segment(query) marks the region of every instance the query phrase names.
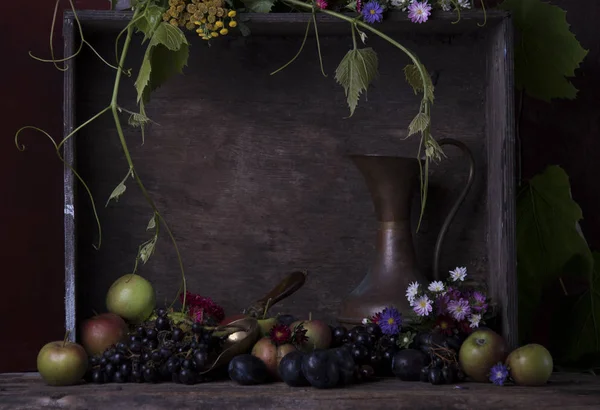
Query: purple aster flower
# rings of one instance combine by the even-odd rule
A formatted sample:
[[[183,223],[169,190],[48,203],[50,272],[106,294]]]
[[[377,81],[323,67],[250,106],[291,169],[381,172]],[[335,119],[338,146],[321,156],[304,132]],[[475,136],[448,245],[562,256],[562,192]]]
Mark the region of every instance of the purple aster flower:
[[[491,368],[490,371],[489,379],[493,384],[501,386],[505,383],[507,379],[509,374],[508,369],[504,364],[498,363]]]
[[[447,306],[450,300],[450,296],[448,294],[438,295],[435,301],[436,312],[436,316],[438,316],[442,315],[447,312]]]
[[[470,306],[467,300],[461,298],[457,301],[453,300],[448,303],[448,311],[456,321],[461,321],[467,317],[471,312]]]
[[[378,323],[381,329],[383,334],[390,335],[394,335],[400,332],[402,322],[402,318],[401,314],[398,310],[393,307],[386,307],[381,313]]]
[[[413,309],[417,315],[422,316],[429,316],[429,315],[432,311],[432,306],[431,301],[426,294],[416,299],[413,305]]]
[[[420,24],[426,22],[431,14],[432,7],[428,4],[426,0],[424,1],[416,1],[410,4],[408,8],[408,16],[413,23],[418,23]]]
[[[473,300],[472,305],[472,309],[477,312],[481,312],[486,310],[488,306],[486,302],[487,298],[486,297],[483,293],[476,291],[471,295]]]
[[[383,7],[376,1],[372,0],[365,4],[362,10],[363,17],[366,22],[372,24],[376,22],[381,22],[383,18]]]

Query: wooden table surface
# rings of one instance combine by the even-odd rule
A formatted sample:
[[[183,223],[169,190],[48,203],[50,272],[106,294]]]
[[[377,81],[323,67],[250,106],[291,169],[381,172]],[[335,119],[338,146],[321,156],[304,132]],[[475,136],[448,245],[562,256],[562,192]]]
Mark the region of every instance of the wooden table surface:
[[[188,386],[169,383],[153,384],[128,384],[84,385],[64,387],[47,387],[36,373],[0,375],[0,409],[31,409],[48,408],[129,410],[138,409],[187,409],[192,408],[213,409],[254,409],[289,408],[298,410],[321,409],[426,409],[430,410],[447,409],[532,409],[536,410],[549,409],[600,409],[600,377],[575,374],[555,374],[547,386],[531,388],[516,386],[499,387],[488,384],[468,383],[437,386],[419,382],[406,382],[390,379],[343,388],[327,390],[320,390],[313,388],[292,388],[282,383],[275,383],[258,386],[240,386],[229,381],[208,383]]]

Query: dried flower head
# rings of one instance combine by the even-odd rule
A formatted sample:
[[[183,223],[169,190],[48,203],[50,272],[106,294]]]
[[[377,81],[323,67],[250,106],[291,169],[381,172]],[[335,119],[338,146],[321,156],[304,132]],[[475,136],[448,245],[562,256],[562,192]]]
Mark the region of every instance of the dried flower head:
[[[271,340],[274,344],[279,345],[289,343],[292,341],[292,330],[287,326],[283,324],[275,324],[270,331],[269,336]]]

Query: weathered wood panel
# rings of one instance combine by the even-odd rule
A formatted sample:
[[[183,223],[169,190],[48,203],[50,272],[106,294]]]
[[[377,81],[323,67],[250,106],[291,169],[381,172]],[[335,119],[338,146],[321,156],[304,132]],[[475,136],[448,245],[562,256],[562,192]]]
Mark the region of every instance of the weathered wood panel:
[[[407,137],[406,127],[416,112],[418,100],[404,80],[402,69],[409,61],[402,53],[371,35],[368,42],[380,55],[380,76],[353,117],[349,119],[343,90],[333,79],[336,65],[351,46],[350,34],[336,24],[321,41],[328,79],[321,75],[313,42],[290,67],[272,77],[268,74],[293,57],[302,40],[296,35],[261,35],[274,26],[260,25],[251,38],[224,38],[210,46],[193,38],[189,68],[156,92],[146,111],[157,124],[149,127],[144,147],[139,130],[127,128],[126,133],[139,174],[177,236],[187,271],[189,290],[213,297],[231,311],[240,310],[267,291],[286,271],[307,268],[309,275],[306,286],[276,309],[303,315],[310,311],[329,320],[335,316],[340,301],[360,282],[373,257],[376,223],[370,198],[361,176],[346,156],[349,152],[415,156],[419,140]],[[467,143],[478,162],[475,182],[446,239],[440,266],[443,272],[458,265],[467,266],[471,275],[484,280],[499,267],[490,265],[487,175],[488,163],[486,100],[488,69],[489,34],[502,19],[488,21],[488,28],[479,29],[467,18],[468,31],[462,35],[446,20],[442,25],[455,33],[406,33],[406,22],[391,22],[395,37],[417,53],[430,71],[437,74],[436,103],[433,108],[433,131],[436,138],[453,137]],[[149,237],[145,230],[151,212],[131,180],[124,198],[100,210],[103,224],[103,249],[93,251],[94,227],[86,196],[78,196],[78,308],[82,317],[104,309],[104,295],[113,279],[131,270],[138,245]],[[128,170],[110,116],[104,116],[80,133],[77,144],[78,167],[101,205]],[[437,232],[466,179],[467,167],[457,150],[447,148],[447,159],[432,168],[429,200],[424,222],[415,239],[419,261],[425,273],[430,271]],[[75,101],[79,123],[109,104],[113,72],[88,52],[78,57]],[[159,302],[170,300],[179,288],[179,272],[172,247],[163,234],[153,259],[140,271],[156,284]],[[104,30],[87,38],[104,55],[114,55],[113,30]],[[133,79],[125,80],[119,103],[130,110],[134,107]],[[138,68],[144,49],[133,45],[127,65]],[[416,223],[418,198],[415,194],[413,216]],[[289,32],[302,25],[285,24]]]
[[[169,383],[152,385],[144,384],[118,384],[59,387],[45,386],[39,377],[33,374],[21,375],[0,375],[0,409],[64,408],[75,409],[130,409],[134,408],[155,409],[175,408],[179,409],[198,408],[256,409],[291,408],[318,409],[361,409],[372,408],[426,410],[459,409],[479,409],[500,410],[537,408],[544,409],[596,409],[600,398],[600,380],[592,376],[569,374],[555,374],[547,386],[529,388],[517,386],[498,387],[491,384],[465,383],[458,388],[454,385],[435,386],[419,382],[403,382],[392,379],[331,390],[320,390],[312,388],[292,388],[282,383],[243,387],[231,382],[216,382],[190,386]]]

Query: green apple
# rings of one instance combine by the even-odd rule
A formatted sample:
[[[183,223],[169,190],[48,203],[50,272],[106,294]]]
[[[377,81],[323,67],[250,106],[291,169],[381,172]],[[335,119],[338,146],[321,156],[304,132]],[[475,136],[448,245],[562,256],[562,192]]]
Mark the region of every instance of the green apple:
[[[107,294],[106,300],[107,310],[120,316],[128,322],[136,324],[145,321],[152,313],[155,307],[155,292],[150,282],[144,278],[136,274],[127,274],[117,279],[111,286]]]
[[[462,369],[467,376],[474,381],[479,382],[489,382],[489,374],[491,367],[500,362],[504,362],[507,354],[507,349],[505,340],[497,333],[489,329],[479,329],[467,337],[461,346],[459,353],[459,363]]]
[[[508,356],[506,360],[506,364],[509,369],[511,378],[519,385],[528,386],[538,386],[546,384],[552,374],[553,368],[553,359],[550,353],[544,346],[537,344],[528,344],[512,351]]]
[[[259,319],[257,321],[260,327],[262,335],[268,335],[271,330],[277,323],[277,319],[273,317],[269,318]]]
[[[320,320],[309,318],[309,320],[301,320],[294,322],[290,325],[290,329],[294,330],[296,326],[301,324],[306,331],[306,336],[308,340],[305,343],[298,347],[298,349],[306,353],[318,349],[326,349],[330,347],[332,339],[332,331],[328,324]]]
[[[76,384],[80,382],[87,371],[88,363],[88,357],[85,350],[81,345],[67,341],[56,341],[45,344],[40,350],[37,357],[37,368],[44,381],[49,385],[54,386],[63,386]]]

